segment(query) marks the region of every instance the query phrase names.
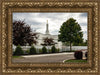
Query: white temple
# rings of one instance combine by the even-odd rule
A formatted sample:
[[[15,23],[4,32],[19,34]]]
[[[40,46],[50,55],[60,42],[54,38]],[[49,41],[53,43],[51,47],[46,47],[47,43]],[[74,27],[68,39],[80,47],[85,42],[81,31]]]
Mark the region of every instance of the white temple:
[[[34,33],[37,33],[38,39],[37,40],[37,44],[35,46],[36,48],[40,48],[44,47],[40,44],[44,43],[44,38],[48,38],[46,37],[51,38],[52,38],[55,43],[56,43],[55,46],[57,48],[61,49],[62,47],[62,42],[59,42],[58,39],[58,35],[51,35],[49,32],[49,27],[48,20],[46,26],[46,30],[45,34],[37,32]],[[49,48],[51,48],[50,45]]]

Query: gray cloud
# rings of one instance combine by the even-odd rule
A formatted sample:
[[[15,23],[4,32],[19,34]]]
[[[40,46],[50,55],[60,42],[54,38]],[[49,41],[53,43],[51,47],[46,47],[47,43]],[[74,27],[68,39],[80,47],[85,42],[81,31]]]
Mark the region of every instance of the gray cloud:
[[[83,31],[84,34],[87,34],[87,31]]]
[[[59,35],[58,34],[59,30],[54,30],[50,33],[53,34]]]
[[[34,21],[28,20],[28,22],[25,18],[25,22],[29,24],[30,25],[36,25],[36,26],[41,24],[41,23]]]
[[[87,26],[87,23],[80,23],[80,26]]]
[[[87,17],[87,13],[83,13],[79,15],[82,17]]]

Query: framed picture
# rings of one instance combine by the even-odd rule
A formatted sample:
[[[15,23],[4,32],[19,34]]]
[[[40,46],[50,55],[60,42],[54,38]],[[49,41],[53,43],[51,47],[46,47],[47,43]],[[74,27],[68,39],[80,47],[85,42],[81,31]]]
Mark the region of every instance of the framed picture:
[[[99,75],[99,13],[98,8],[99,3],[97,2],[83,2],[65,1],[61,1],[59,0],[55,1],[49,0],[51,1],[46,0],[40,1],[42,0],[36,1],[29,1],[27,0],[18,2],[13,0],[14,1],[1,1],[1,23],[1,27],[0,31],[1,35],[0,43],[1,47],[1,63],[2,67],[1,68],[1,74],[10,74],[8,73],[16,74],[14,73],[21,74],[75,74],[85,74],[83,73],[89,74],[94,73],[92,74],[97,74]]]

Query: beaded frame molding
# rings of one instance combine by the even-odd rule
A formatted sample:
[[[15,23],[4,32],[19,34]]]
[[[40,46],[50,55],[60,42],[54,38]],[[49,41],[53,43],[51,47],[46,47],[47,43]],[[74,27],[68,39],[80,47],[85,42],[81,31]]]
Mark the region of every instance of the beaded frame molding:
[[[10,1],[6,1],[2,2],[2,16],[1,33],[2,43],[1,47],[2,51],[2,72],[5,73],[54,73],[52,74],[57,73],[97,73],[98,71],[98,46],[99,48],[98,44],[99,40],[98,42],[98,3],[96,2],[75,2],[57,1],[37,1],[28,2],[26,1],[22,2]],[[88,46],[88,59],[86,63],[30,63],[13,63],[12,60],[12,13],[14,12],[87,12],[88,14],[88,41],[89,39]]]

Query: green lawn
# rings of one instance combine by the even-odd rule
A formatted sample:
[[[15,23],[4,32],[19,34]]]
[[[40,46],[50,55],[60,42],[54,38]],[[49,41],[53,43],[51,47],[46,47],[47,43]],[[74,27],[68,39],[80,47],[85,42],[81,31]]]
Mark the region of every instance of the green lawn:
[[[14,58],[23,58],[20,56],[11,56]]]
[[[70,50],[72,51],[65,51],[68,52],[75,52],[75,50]]]
[[[87,60],[83,59],[84,60],[80,60],[70,59],[71,60],[66,60],[63,62],[87,62]]]
[[[70,50],[72,51],[62,51],[65,52],[75,52],[75,50]]]

